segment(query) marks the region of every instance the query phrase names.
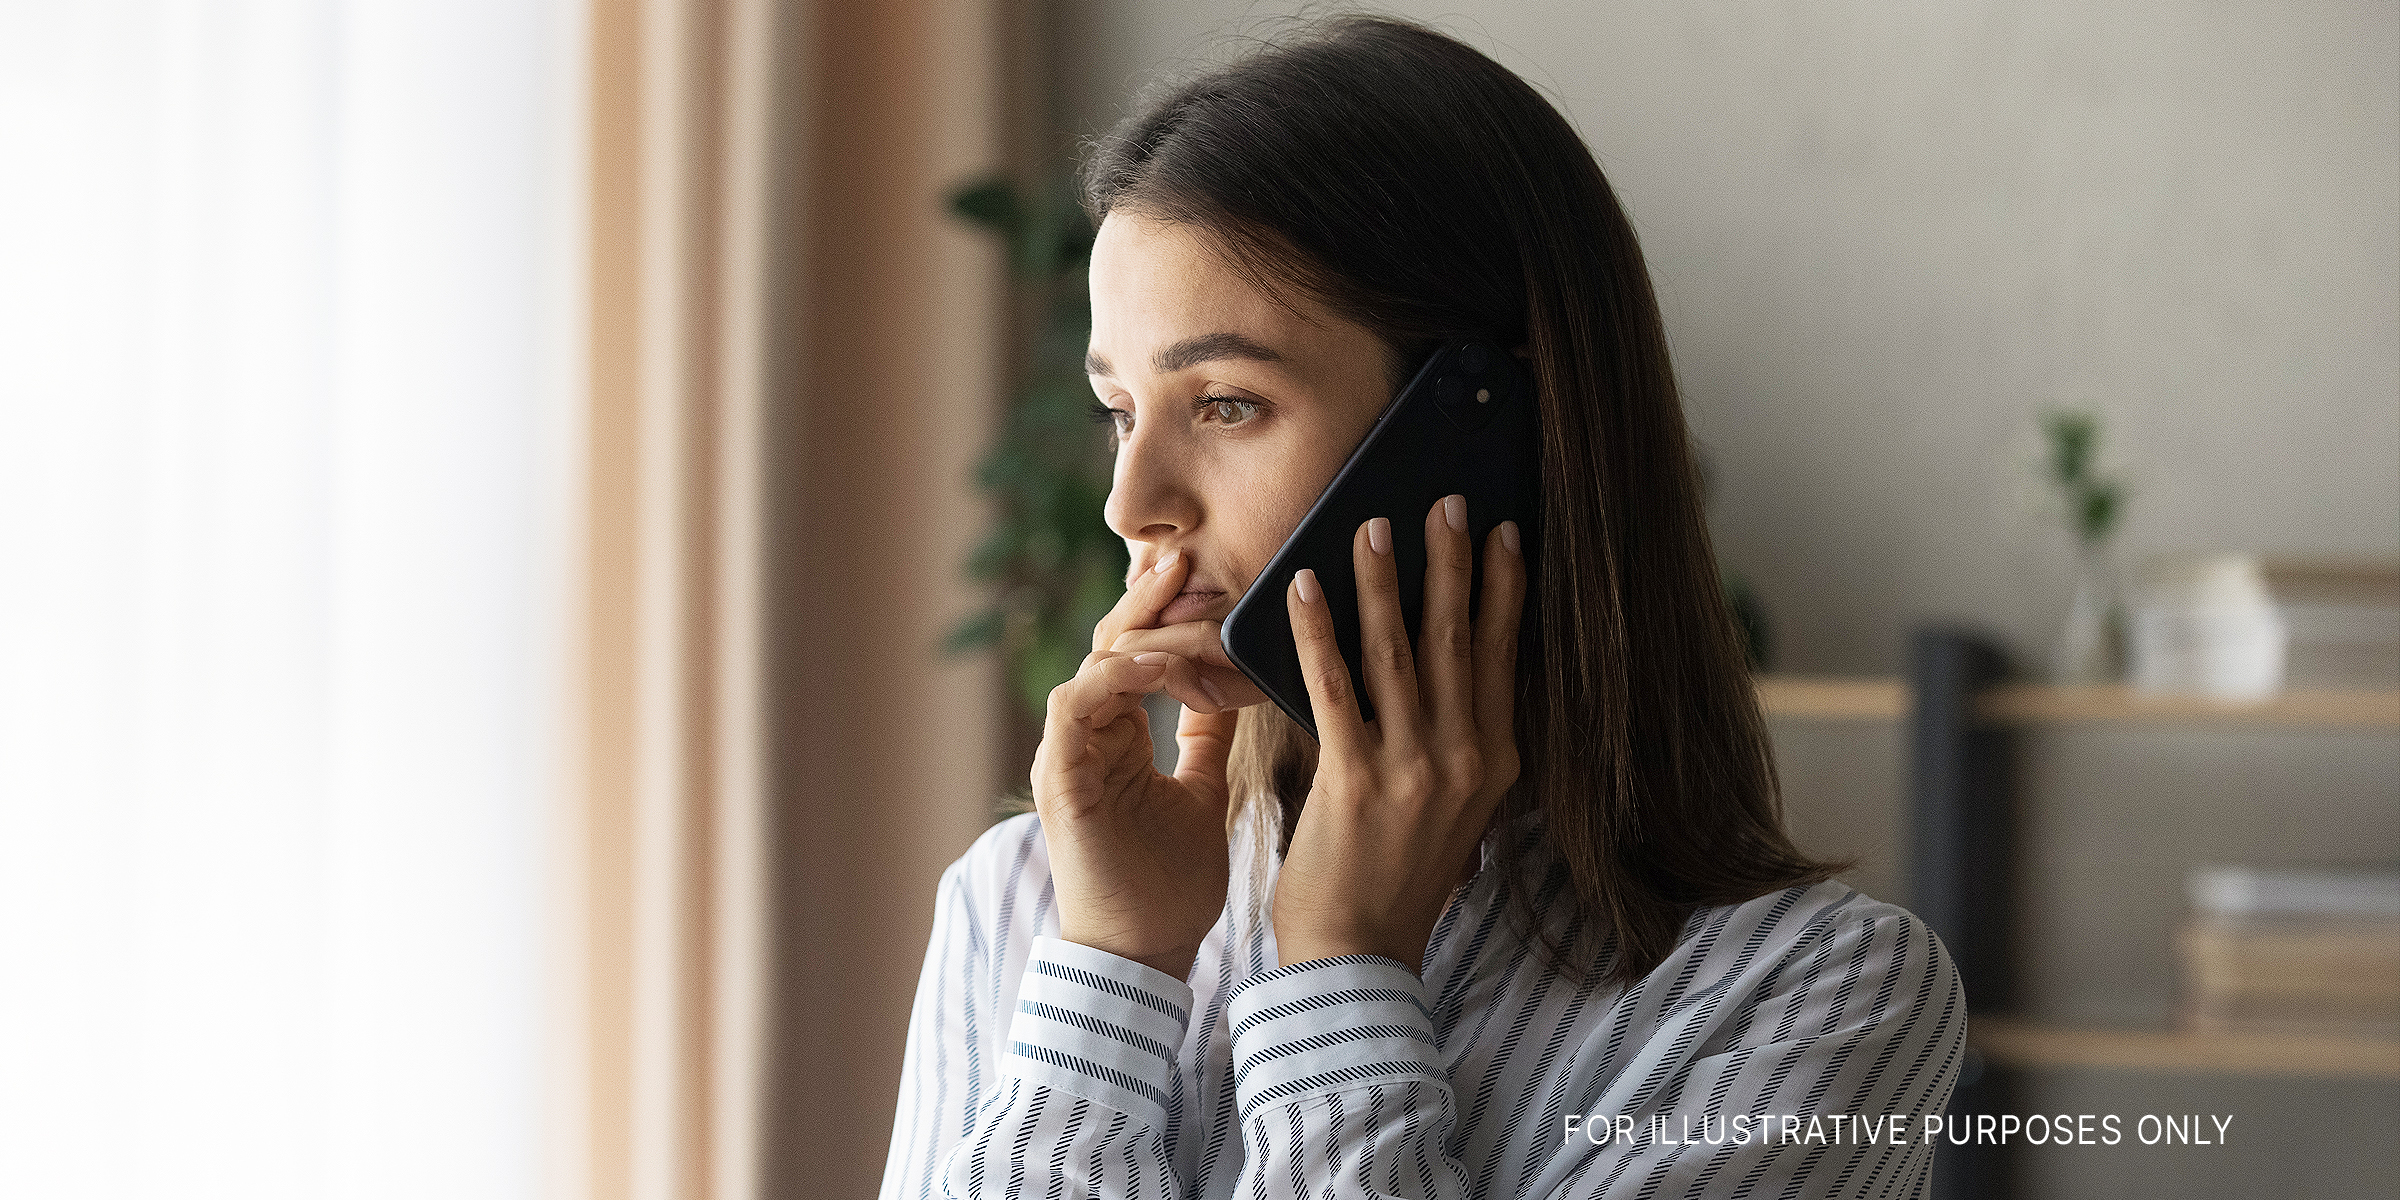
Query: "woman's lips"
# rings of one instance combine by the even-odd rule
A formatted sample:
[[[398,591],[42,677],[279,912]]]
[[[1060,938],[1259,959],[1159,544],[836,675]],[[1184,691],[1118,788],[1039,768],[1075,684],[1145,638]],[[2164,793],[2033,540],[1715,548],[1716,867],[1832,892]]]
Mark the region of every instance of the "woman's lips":
[[[1222,589],[1199,588],[1186,590],[1178,594],[1160,613],[1158,620],[1162,626],[1203,619],[1226,594]]]

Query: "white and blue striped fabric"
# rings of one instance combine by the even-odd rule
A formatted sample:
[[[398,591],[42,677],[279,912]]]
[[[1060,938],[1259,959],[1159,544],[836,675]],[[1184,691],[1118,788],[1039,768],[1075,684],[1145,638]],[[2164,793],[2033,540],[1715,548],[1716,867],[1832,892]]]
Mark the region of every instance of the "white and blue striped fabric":
[[[1964,995],[1946,950],[1917,917],[1833,882],[1694,913],[1672,954],[1638,983],[1582,982],[1545,967],[1538,950],[1511,933],[1498,871],[1485,868],[1453,899],[1432,936],[1422,976],[1390,958],[1350,956],[1278,967],[1268,912],[1275,863],[1256,888],[1238,835],[1229,901],[1186,981],[1061,938],[1041,827],[1030,813],[998,824],[947,872],[911,1022],[882,1200],[946,1197],[1304,1198],[1411,1197],[1921,1197],[1935,1149],[1920,1136],[1943,1111],[1960,1065],[1966,1022]],[[1565,873],[1532,824],[1492,835],[1524,838],[1544,883],[1536,907],[1586,961],[1608,961],[1614,940],[1561,915]]]

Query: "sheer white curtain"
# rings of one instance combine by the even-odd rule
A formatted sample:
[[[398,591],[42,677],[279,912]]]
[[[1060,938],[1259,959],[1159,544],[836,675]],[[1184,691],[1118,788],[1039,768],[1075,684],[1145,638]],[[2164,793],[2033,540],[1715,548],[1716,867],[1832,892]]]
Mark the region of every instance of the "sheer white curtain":
[[[556,0],[0,0],[0,1195],[32,1197],[520,1197],[542,1194],[559,1160],[564,1044],[560,918],[572,864],[556,836],[566,793],[576,449],[581,7]]]

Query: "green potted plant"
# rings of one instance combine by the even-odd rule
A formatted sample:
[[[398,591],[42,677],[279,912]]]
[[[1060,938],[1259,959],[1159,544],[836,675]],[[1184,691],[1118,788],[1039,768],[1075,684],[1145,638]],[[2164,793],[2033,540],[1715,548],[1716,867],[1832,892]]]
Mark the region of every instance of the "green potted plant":
[[[1091,397],[1082,366],[1090,329],[1087,271],[1093,226],[1062,185],[1029,192],[999,178],[960,187],[950,197],[951,212],[1000,239],[1006,248],[1018,321],[1015,380],[994,441],[977,467],[977,482],[995,504],[995,523],[967,560],[969,576],[990,588],[991,602],[951,630],[944,647],[954,654],[995,647],[1003,654],[1012,689],[1038,726],[1051,689],[1070,678],[1089,649],[1091,630],[1121,595],[1129,559],[1123,543],[1105,526],[1103,510],[1112,472],[1104,435],[1088,414]]]

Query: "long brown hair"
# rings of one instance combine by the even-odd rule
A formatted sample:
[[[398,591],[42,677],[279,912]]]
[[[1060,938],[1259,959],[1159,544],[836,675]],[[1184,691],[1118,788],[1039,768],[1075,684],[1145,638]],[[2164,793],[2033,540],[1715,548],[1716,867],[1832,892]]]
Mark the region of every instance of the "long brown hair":
[[[1518,77],[1473,48],[1414,23],[1345,15],[1154,94],[1095,147],[1085,166],[1085,202],[1095,222],[1120,209],[1190,225],[1209,235],[1234,266],[1273,296],[1297,290],[1380,335],[1397,363],[1412,363],[1442,339],[1475,335],[1526,348],[1539,394],[1543,480],[1538,575],[1515,711],[1524,771],[1502,808],[1503,822],[1539,809],[1585,922],[1616,935],[1607,975],[1631,983],[1665,958],[1694,905],[1727,904],[1828,877],[1840,867],[1803,856],[1785,833],[1771,749],[1703,523],[1700,490],[1660,315],[1636,237],[1592,155],[1560,112]],[[1287,828],[1314,775],[1315,746],[1272,704],[1244,710],[1233,750],[1234,806]],[[1500,849],[1514,913],[1532,930],[1532,890],[1514,846]],[[1547,954],[1577,974],[1591,965],[1543,934]]]

